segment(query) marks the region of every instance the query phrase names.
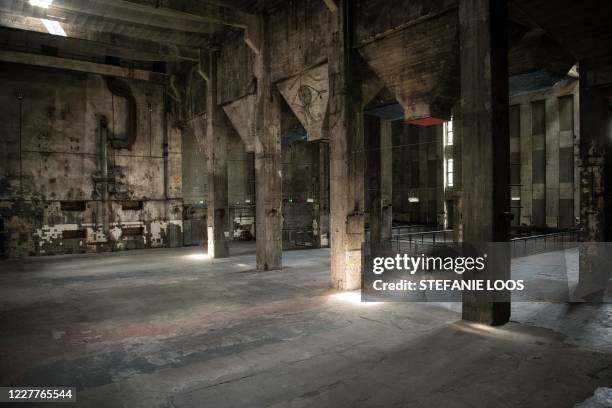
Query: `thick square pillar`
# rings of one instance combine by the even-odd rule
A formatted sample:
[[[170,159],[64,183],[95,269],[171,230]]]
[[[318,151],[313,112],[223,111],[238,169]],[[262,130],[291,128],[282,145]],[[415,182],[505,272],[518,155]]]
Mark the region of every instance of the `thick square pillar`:
[[[607,231],[612,228],[606,220],[606,207],[612,204],[606,197],[610,192],[605,187],[611,182],[605,178],[607,166],[606,159],[610,149],[610,139],[612,135],[612,116],[609,103],[612,97],[612,92],[607,88],[590,87],[588,84],[589,70],[582,62],[580,68],[579,96],[580,100],[580,180],[582,194],[580,200],[580,214],[581,240],[587,242],[598,242],[607,241],[612,235]]]
[[[361,287],[362,256],[361,249],[364,239],[364,162],[363,113],[359,82],[354,74],[356,61],[356,56],[350,46],[349,29],[349,0],[339,0],[337,9],[333,14],[333,26],[328,60],[330,85],[329,106],[330,167],[330,192],[331,274],[331,282],[334,289],[353,290]]]
[[[459,0],[460,40],[461,104],[463,194],[463,206],[464,242],[504,242],[510,239],[510,178],[508,113],[509,107],[507,53],[507,0]],[[463,319],[493,325],[505,324],[510,318],[510,302],[493,302],[491,295],[484,292],[463,292]],[[495,259],[495,267],[487,267],[486,276],[479,275],[481,279],[510,279],[510,259],[508,255],[507,259]]]
[[[208,247],[208,253],[211,258],[221,258],[229,256],[230,218],[228,201],[227,143],[229,123],[223,110],[218,104],[217,95],[217,52],[210,52],[208,60],[206,95],[207,124],[206,137],[206,146],[208,154],[208,160],[207,164],[208,176],[207,223]]]
[[[271,83],[270,76],[270,58],[269,41],[267,33],[267,21],[263,21],[261,25],[261,46],[256,56],[255,73],[257,80],[255,142],[256,213],[256,262],[258,271],[282,269],[282,208],[281,149],[281,95]]]
[[[580,241],[584,242],[580,249],[579,270],[579,284],[575,294],[578,299],[593,302],[601,302],[610,277],[609,267],[611,260],[606,246],[588,243],[606,242],[612,240],[612,225],[609,214],[612,210],[612,166],[609,159],[612,141],[612,114],[610,108],[612,97],[612,88],[590,86],[589,81],[591,74],[589,66],[581,61],[580,68],[579,98],[580,102],[580,192]]]

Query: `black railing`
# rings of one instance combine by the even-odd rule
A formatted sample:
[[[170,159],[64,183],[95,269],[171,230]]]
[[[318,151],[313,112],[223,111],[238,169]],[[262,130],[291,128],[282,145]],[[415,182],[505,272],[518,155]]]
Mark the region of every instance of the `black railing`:
[[[314,246],[314,235],[312,229],[302,228],[284,228],[282,231],[283,248],[302,247],[310,247]]]
[[[392,236],[394,237],[400,235],[411,233],[416,233],[434,231],[438,226],[434,224],[421,224],[417,225],[408,225],[392,226]],[[370,232],[369,228],[366,228],[365,233],[366,237],[366,241],[370,241]]]
[[[511,239],[511,256],[514,258],[523,257],[539,253],[556,251],[576,247],[578,240],[578,230],[567,230],[551,233],[519,237]]]
[[[411,253],[415,253],[424,251],[428,251],[438,246],[447,244],[453,242],[453,230],[436,230],[434,231],[413,232],[393,235],[391,239],[393,250]]]
[[[543,234],[513,238],[510,240],[511,256],[514,258],[523,257],[540,253],[556,251],[576,247],[578,240],[578,230],[564,230]],[[453,230],[438,230],[434,231],[415,232],[400,234],[394,234],[390,240],[391,246],[391,250],[399,252],[416,254],[417,253],[429,252],[437,247],[448,245],[454,242]]]

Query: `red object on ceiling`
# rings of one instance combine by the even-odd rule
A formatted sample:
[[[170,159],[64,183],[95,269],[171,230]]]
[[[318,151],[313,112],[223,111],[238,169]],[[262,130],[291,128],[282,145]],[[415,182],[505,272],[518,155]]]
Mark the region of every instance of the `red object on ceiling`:
[[[441,125],[442,124],[448,121],[448,119],[432,117],[427,117],[425,118],[421,118],[407,121],[407,123],[414,125],[423,126]]]

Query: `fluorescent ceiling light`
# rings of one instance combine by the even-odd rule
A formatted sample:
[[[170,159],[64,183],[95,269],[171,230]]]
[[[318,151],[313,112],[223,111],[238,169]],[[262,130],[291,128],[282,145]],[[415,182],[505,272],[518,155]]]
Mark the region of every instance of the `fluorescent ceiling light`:
[[[47,8],[52,4],[53,0],[29,0],[29,4],[33,6],[45,8]]]
[[[53,35],[57,35],[66,37],[67,35],[59,22],[51,20],[44,19],[40,19],[43,24],[49,33]]]
[[[418,203],[420,201],[418,197],[409,197],[408,199],[409,203]]]

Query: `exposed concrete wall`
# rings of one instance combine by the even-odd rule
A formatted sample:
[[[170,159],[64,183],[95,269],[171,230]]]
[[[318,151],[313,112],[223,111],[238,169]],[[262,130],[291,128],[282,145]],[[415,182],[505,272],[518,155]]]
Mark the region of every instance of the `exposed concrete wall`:
[[[439,222],[438,215],[443,212],[444,198],[443,171],[443,127],[439,125],[426,127],[406,124],[401,122],[394,122],[393,127],[393,190],[392,194],[393,206],[393,218],[396,222],[427,223],[435,224]],[[418,198],[418,202],[410,202],[412,199]]]
[[[578,80],[569,77],[551,88],[541,91],[516,95],[510,98],[511,112],[516,111],[515,115],[510,115],[510,129],[516,127],[520,135],[518,146],[511,146],[515,148],[514,162],[520,167],[520,186],[513,187],[513,211],[518,218],[517,223],[526,226],[562,228],[574,227],[579,216],[579,207],[578,159],[580,138]]]
[[[107,202],[103,202],[102,155],[99,127],[100,114],[108,119],[110,131],[119,135],[126,131],[125,101],[111,95],[102,76],[6,64],[1,64],[0,69],[4,87],[0,96],[2,106],[0,131],[3,135],[0,164],[0,213],[9,234],[8,252],[12,256],[83,252],[182,245],[182,196],[181,133],[170,124],[165,136],[164,91],[162,86],[138,81],[128,81],[137,105],[136,141],[130,150],[107,148],[107,160],[109,193]],[[66,210],[69,203],[77,206],[75,210]]]
[[[291,246],[296,245],[317,246],[315,233],[319,227],[320,221],[317,206],[325,206],[320,210],[328,212],[329,208],[319,195],[320,188],[319,183],[319,156],[320,142],[308,142],[304,141],[282,146],[282,151],[283,233],[284,246]],[[323,178],[326,172],[323,168]]]

